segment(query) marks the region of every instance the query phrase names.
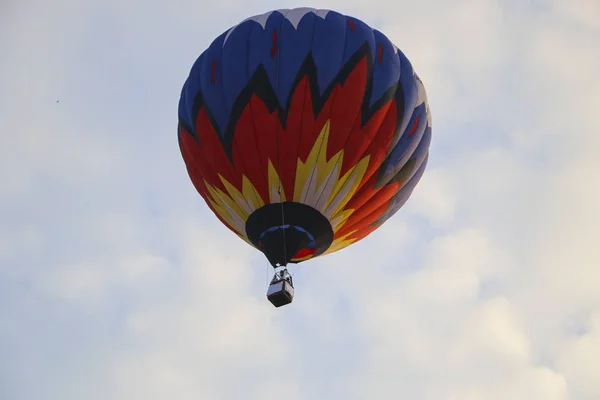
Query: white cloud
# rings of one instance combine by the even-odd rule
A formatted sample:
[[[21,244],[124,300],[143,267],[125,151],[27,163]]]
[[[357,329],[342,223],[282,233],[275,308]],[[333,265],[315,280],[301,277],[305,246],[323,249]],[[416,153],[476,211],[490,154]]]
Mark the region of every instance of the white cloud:
[[[571,339],[557,362],[558,367],[563,371],[570,381],[574,397],[588,398],[592,398],[600,396],[600,386],[597,382],[595,372],[595,367],[600,356],[600,318],[597,312],[590,318],[591,322],[587,332],[578,337]]]
[[[264,2],[247,9],[232,1],[215,5],[177,1],[166,7],[132,1],[14,5],[0,22],[4,60],[0,67],[0,220],[0,397],[8,399],[203,399],[338,398],[353,399],[399,397],[419,399],[595,399],[599,397],[600,308],[599,269],[600,186],[597,179],[600,84],[596,78],[600,65],[597,1],[555,1],[539,7],[532,3],[463,0],[451,4],[434,0],[422,2],[323,3],[376,24],[406,52],[426,85],[433,114],[434,136],[430,166],[407,206],[369,238],[343,251],[296,268],[297,297],[291,306],[276,310],[264,299],[269,268],[264,258],[224,228],[208,211],[189,183],[177,147],[173,114],[181,85],[195,56],[218,34],[251,14],[294,5]]]

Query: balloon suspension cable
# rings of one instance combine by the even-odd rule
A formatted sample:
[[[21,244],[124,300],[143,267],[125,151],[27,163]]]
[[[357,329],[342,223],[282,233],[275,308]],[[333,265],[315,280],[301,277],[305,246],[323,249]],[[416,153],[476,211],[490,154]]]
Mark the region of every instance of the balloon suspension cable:
[[[283,245],[284,258],[285,262],[284,267],[286,263],[287,265],[287,252],[286,239],[286,235],[284,210],[284,205],[283,201],[281,201],[281,211],[282,225]],[[280,178],[279,186],[279,190],[280,200],[282,200],[281,198],[281,193],[282,185],[281,180]]]
[[[267,262],[265,265],[265,282],[268,286],[269,282],[269,275],[271,264]]]

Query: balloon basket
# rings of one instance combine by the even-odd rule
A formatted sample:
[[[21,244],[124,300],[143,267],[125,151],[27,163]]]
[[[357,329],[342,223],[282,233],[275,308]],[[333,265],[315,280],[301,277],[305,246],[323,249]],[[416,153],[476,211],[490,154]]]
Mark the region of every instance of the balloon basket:
[[[267,299],[276,307],[280,307],[289,304],[293,301],[294,289],[292,278],[287,269],[283,269],[275,274],[269,285],[267,292]]]

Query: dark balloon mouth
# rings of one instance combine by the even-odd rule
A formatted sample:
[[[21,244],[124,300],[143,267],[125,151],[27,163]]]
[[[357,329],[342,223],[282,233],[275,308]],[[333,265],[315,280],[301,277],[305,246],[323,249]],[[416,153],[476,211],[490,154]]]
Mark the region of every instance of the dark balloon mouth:
[[[333,241],[333,231],[328,219],[315,209],[302,203],[290,202],[267,204],[252,213],[246,223],[246,233],[253,245],[264,253],[274,267],[284,266],[288,263],[296,263],[309,256],[318,256],[327,250]]]

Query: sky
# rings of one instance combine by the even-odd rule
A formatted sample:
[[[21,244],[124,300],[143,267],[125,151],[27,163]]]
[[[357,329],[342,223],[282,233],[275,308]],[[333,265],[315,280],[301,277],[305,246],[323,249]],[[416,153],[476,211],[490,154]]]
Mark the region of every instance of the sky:
[[[60,0],[3,0],[0,4],[0,340],[0,398],[4,400],[271,399],[302,399],[587,400],[600,399],[600,206],[600,79],[600,2],[593,0],[462,0],[383,1],[329,0],[310,4],[291,1],[224,1]],[[434,122],[429,167],[410,200],[396,215],[368,238],[335,254],[313,260],[294,269],[295,297],[293,304],[276,310],[264,297],[272,271],[263,255],[230,233],[208,209],[189,182],[176,140],[178,94],[193,62],[217,35],[247,17],[274,9],[300,6],[327,8],[357,17],[385,33],[408,57],[425,84]]]

